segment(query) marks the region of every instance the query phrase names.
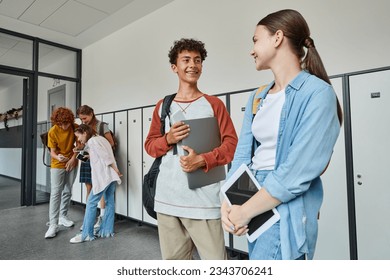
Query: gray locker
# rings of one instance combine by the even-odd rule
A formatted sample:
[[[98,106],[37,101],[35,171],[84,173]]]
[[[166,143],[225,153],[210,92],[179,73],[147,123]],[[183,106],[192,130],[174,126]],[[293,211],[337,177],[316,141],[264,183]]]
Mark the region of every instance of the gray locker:
[[[147,134],[148,134],[152,118],[154,107],[146,107],[148,108],[143,108],[143,128],[142,143],[142,147],[143,147]],[[143,160],[142,165],[143,175],[147,173],[149,170],[154,160],[154,158],[153,158],[147,154],[144,148],[142,149],[143,153]],[[143,221],[152,224],[157,225],[157,220],[156,220],[149,215],[148,214],[145,210],[143,206],[142,205],[143,217]]]
[[[142,134],[141,136],[142,128],[141,109],[137,109],[135,110],[128,110],[128,144],[127,167],[128,173],[127,177],[128,187],[128,216],[137,220],[142,221],[142,149]]]
[[[230,97],[230,114],[234,125],[238,136],[240,135],[240,133],[244,116],[245,108],[247,102],[250,95],[251,91],[247,91],[249,92],[244,92],[236,94],[231,94]]]
[[[121,178],[122,184],[117,186],[115,194],[115,212],[122,215],[126,216],[128,215],[127,210],[128,209],[127,202],[128,192],[127,173],[127,150],[128,136],[127,129],[128,125],[127,120],[127,111],[115,113],[114,120],[115,118],[115,131],[111,125],[109,125],[110,129],[115,132],[115,136],[117,140],[118,144],[116,151],[116,158],[117,164],[119,169],[123,175]]]
[[[389,114],[390,102],[390,70],[352,76],[350,78],[350,95],[352,135],[353,165],[356,219],[357,243],[358,259],[390,259],[390,223],[388,222],[390,214],[390,185],[386,175],[390,168],[389,162],[390,154],[389,144],[390,144]]]
[[[321,208],[318,222],[319,226],[319,230],[316,251],[314,257],[315,259],[342,260],[349,260],[349,242],[348,219],[347,191],[346,172],[345,149],[344,124],[341,128],[339,136],[335,146],[331,161],[326,171],[321,177],[323,183],[324,195],[323,203]],[[343,90],[342,78],[330,79],[337,95],[341,106],[343,106]]]
[[[242,123],[244,118],[245,106],[247,102],[250,95],[251,91],[247,91],[249,92],[244,92],[230,95],[230,114],[237,134],[239,137],[241,131]],[[233,245],[232,249],[243,252],[247,253],[248,251],[247,240],[246,236],[238,236],[232,235]],[[226,242],[226,237],[225,240]]]
[[[80,164],[80,162],[77,168],[78,168],[78,170],[75,181],[73,185],[72,192],[72,197],[71,199],[76,202],[81,203],[82,201],[82,197],[83,195],[85,200],[86,189],[84,185],[84,184],[79,182]]]

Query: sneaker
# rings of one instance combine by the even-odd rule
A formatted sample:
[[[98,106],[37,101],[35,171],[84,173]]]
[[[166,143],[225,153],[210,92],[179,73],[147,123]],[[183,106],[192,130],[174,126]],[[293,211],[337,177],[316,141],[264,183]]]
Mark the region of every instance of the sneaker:
[[[71,239],[70,238],[70,243],[76,244],[77,243],[81,243],[87,241],[91,241],[90,237],[88,235],[83,241],[82,237],[82,234],[77,234],[76,236]]]
[[[70,220],[65,216],[63,216],[59,218],[59,223],[57,224],[65,226],[66,227],[70,227],[74,226],[74,222]]]
[[[95,232],[99,231],[100,227],[102,223],[102,218],[103,217],[99,216],[95,225],[94,226],[94,231],[97,231]]]
[[[45,236],[46,240],[48,238],[52,238],[56,236],[56,235],[59,230],[58,226],[56,225],[50,225],[49,228],[46,233]]]

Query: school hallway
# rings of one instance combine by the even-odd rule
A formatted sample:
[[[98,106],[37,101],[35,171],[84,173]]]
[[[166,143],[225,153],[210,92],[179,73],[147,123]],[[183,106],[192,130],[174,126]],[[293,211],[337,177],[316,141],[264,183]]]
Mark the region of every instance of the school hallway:
[[[159,247],[157,227],[139,223],[139,222],[117,217],[115,223],[115,236],[111,238],[97,239],[91,242],[85,242],[77,244],[71,244],[69,240],[80,232],[80,228],[84,214],[85,205],[75,204],[72,203],[69,212],[69,217],[75,222],[75,226],[68,228],[61,226],[57,236],[51,239],[45,239],[44,236],[48,228],[46,224],[48,220],[48,212],[49,204],[43,204],[35,206],[25,207],[17,207],[5,209],[0,208],[0,260],[160,260],[161,256]]]

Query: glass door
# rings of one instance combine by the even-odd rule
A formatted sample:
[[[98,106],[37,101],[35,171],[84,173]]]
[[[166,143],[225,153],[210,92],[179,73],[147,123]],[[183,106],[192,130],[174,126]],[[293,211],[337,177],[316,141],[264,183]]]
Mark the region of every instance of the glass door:
[[[25,77],[6,73],[0,73],[0,163],[0,210],[18,207],[25,204],[26,196],[26,192],[23,173],[24,169],[23,158],[24,154],[23,148],[24,114],[23,107],[24,97],[27,93],[29,79]]]

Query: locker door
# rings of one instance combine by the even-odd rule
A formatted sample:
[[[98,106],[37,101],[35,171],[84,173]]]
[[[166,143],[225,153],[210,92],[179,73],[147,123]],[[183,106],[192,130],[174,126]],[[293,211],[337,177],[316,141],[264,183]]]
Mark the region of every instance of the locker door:
[[[127,216],[127,200],[128,194],[127,173],[127,145],[128,141],[127,124],[127,112],[117,112],[114,117],[115,121],[115,132],[111,124],[109,126],[115,133],[115,136],[118,142],[118,146],[115,154],[117,163],[119,169],[123,175],[121,178],[122,184],[117,186],[115,194],[115,212],[122,215]]]
[[[387,175],[390,169],[389,161],[390,157],[390,132],[389,125],[390,115],[389,111],[390,105],[390,70],[354,76],[350,77],[351,118],[354,172],[355,179],[354,183],[356,210],[357,247],[359,259],[390,259],[390,225],[389,221],[390,211],[390,185]]]
[[[235,94],[230,95],[230,114],[238,136],[240,135],[240,133],[244,116],[245,108],[245,106],[247,102],[250,95],[251,91],[247,91],[249,92],[246,92]]]
[[[142,165],[143,171],[142,175],[144,176],[149,170],[154,160],[155,159],[148,155],[143,147],[147,134],[148,134],[152,118],[154,107],[143,108],[143,124],[142,122],[143,128],[142,144],[143,156],[143,163]],[[143,206],[142,205],[143,217],[143,221],[147,222],[148,223],[157,225],[157,220],[148,215]]]
[[[345,147],[344,128],[342,125],[338,139],[335,146],[331,161],[326,171],[321,177],[323,183],[324,195],[323,203],[320,211],[318,239],[314,259],[341,260],[346,260],[350,259],[349,252],[348,210],[347,199],[346,167],[345,154]],[[342,82],[341,78],[331,80],[333,86],[338,97],[341,106],[343,107]]]
[[[237,134],[239,137],[241,129],[245,110],[245,106],[247,102],[250,95],[251,91],[240,93],[230,95],[230,114]],[[246,236],[240,236],[240,237],[233,235],[233,249],[238,251],[247,253],[248,251],[247,240]]]
[[[142,129],[141,116],[141,109],[128,111],[128,175],[128,216],[141,221],[142,219],[142,149],[142,137],[141,133]]]
[[[229,242],[230,244],[229,239],[230,241],[229,233],[228,233],[224,231],[224,236],[225,246],[228,247],[229,247]],[[220,96],[217,97],[225,104],[226,107],[226,95],[222,95]],[[227,175],[228,169],[228,165],[225,165],[225,171]]]

